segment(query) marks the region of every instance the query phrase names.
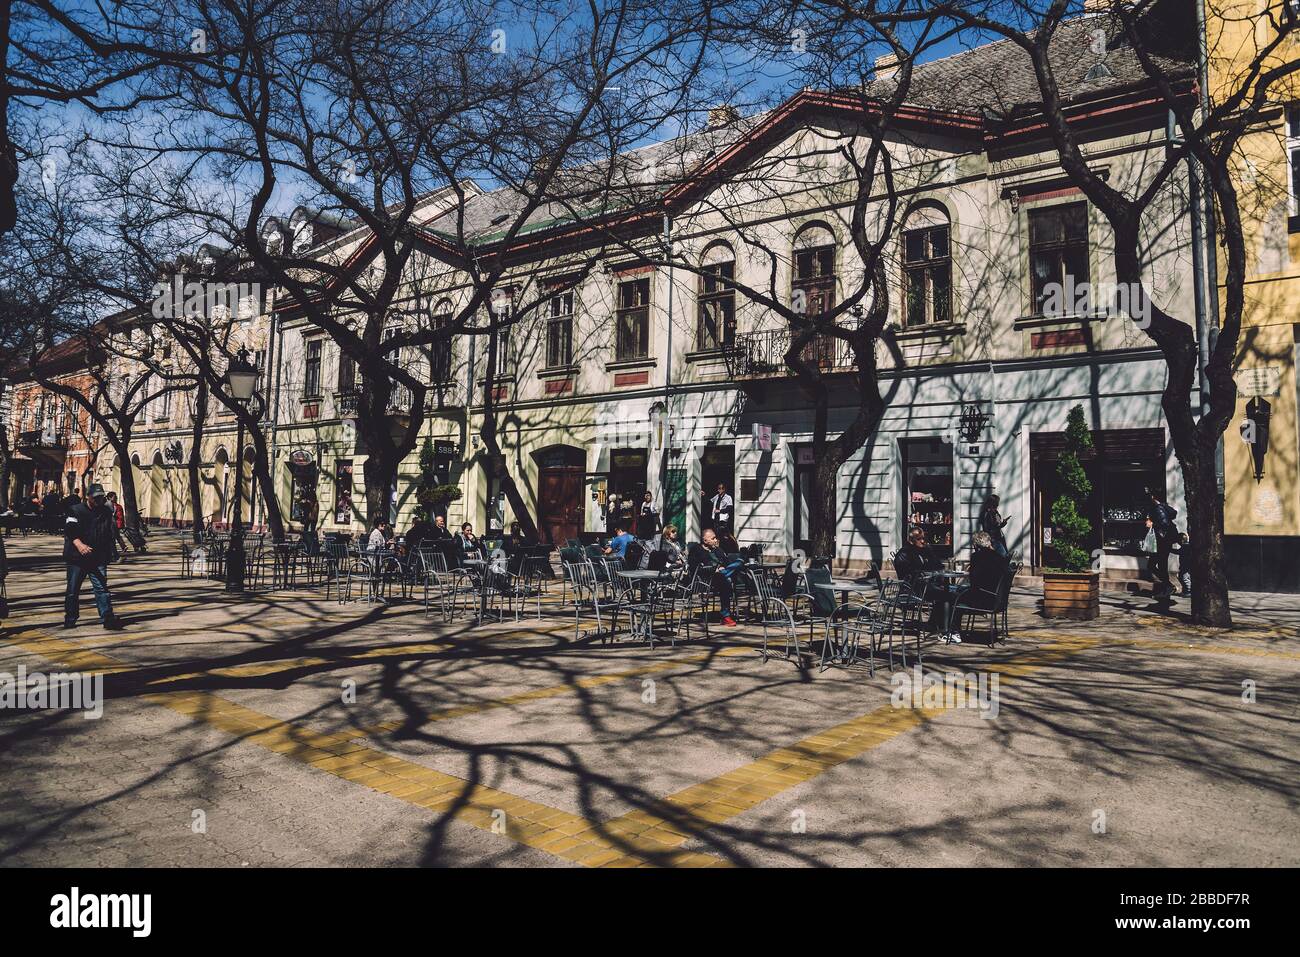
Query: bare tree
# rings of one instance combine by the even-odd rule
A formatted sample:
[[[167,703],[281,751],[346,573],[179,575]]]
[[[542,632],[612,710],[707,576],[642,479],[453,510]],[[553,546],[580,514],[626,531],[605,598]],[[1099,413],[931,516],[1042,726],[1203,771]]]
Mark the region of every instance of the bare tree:
[[[1177,132],[1162,164],[1129,190],[1110,182],[1089,163],[1086,146],[1070,121],[1071,106],[1057,77],[1070,56],[1054,44],[1071,9],[1067,0],[1055,0],[1042,10],[1018,0],[967,5],[935,4],[927,13],[1004,37],[1019,46],[1030,60],[1041,99],[1037,106],[1066,175],[1103,214],[1114,233],[1116,274],[1120,285],[1131,290],[1129,313],[1140,318],[1169,368],[1161,402],[1184,478],[1189,526],[1196,538],[1189,562],[1193,586],[1192,613],[1196,621],[1220,627],[1231,627],[1223,536],[1223,506],[1216,475],[1216,450],[1235,411],[1237,389],[1232,372],[1240,337],[1248,257],[1237,177],[1243,136],[1257,127],[1275,89],[1300,69],[1300,61],[1279,56],[1293,36],[1296,23],[1279,8],[1250,14],[1253,47],[1238,51],[1238,61],[1210,102],[1202,103],[1196,94],[1197,74],[1187,66],[1196,56],[1191,5],[1147,0],[1115,4],[1104,17],[1093,18],[1106,50],[1125,45],[1136,55],[1150,87],[1173,117]],[[1203,177],[1213,200],[1224,264],[1225,295],[1215,337],[1203,359],[1195,322],[1166,312],[1149,292],[1149,229],[1169,189],[1178,187],[1190,159]],[[1202,374],[1202,405],[1193,399]]]

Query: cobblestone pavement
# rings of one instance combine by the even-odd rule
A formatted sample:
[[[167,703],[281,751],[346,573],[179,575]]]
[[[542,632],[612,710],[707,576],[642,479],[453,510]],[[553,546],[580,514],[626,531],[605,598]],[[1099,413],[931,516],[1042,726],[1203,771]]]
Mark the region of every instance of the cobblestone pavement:
[[[1294,596],[1240,596],[1238,630],[1227,635],[1193,627],[1137,596],[1107,596],[1101,619],[1080,624],[1041,619],[1030,594],[1017,595],[1009,643],[925,647],[926,673],[982,673],[997,680],[995,717],[925,698],[894,708],[890,668],[806,669],[758,654],[762,634],[753,627],[722,630],[677,646],[575,640],[572,612],[479,627],[442,624],[416,604],[339,603],[309,589],[231,598],[214,581],[180,579],[175,536],[155,535],[152,553],[111,569],[125,632],[102,631],[86,591],[81,628],[60,630],[63,570],[56,539],[11,537],[8,615],[0,623],[0,670],[103,672],[103,718],[52,710],[1,710],[0,861],[7,865],[378,865],[617,866],[890,865],[1300,865],[1299,607]]]

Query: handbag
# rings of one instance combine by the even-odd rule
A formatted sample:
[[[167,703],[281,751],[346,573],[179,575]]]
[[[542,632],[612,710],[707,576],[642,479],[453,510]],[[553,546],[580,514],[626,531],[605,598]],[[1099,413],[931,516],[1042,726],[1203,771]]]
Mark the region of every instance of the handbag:
[[[1154,554],[1158,551],[1157,538],[1154,529],[1150,528],[1147,532],[1140,549],[1145,553]]]

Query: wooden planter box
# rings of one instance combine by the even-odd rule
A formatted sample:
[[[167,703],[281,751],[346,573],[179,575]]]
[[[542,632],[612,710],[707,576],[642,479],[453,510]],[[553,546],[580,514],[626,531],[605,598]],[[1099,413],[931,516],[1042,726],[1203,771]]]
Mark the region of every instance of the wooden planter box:
[[[1090,620],[1099,616],[1099,572],[1043,572],[1044,612],[1045,617]]]

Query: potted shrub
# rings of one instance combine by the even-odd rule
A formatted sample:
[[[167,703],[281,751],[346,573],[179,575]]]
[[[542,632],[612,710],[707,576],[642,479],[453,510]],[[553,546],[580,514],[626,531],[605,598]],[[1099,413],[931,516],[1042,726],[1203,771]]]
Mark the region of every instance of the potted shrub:
[[[1089,620],[1099,615],[1099,572],[1093,569],[1088,545],[1092,532],[1092,524],[1084,511],[1092,488],[1080,459],[1094,449],[1091,433],[1086,425],[1082,405],[1077,405],[1070,410],[1065,436],[1065,446],[1057,465],[1062,491],[1052,506],[1050,517],[1053,530],[1053,542],[1062,567],[1044,569],[1044,616]]]
[[[431,520],[435,514],[445,514],[448,504],[461,498],[462,494],[460,486],[452,484],[436,484],[435,471],[435,458],[432,440],[426,435],[421,451],[419,463],[421,472],[421,480],[416,492],[416,499]]]

